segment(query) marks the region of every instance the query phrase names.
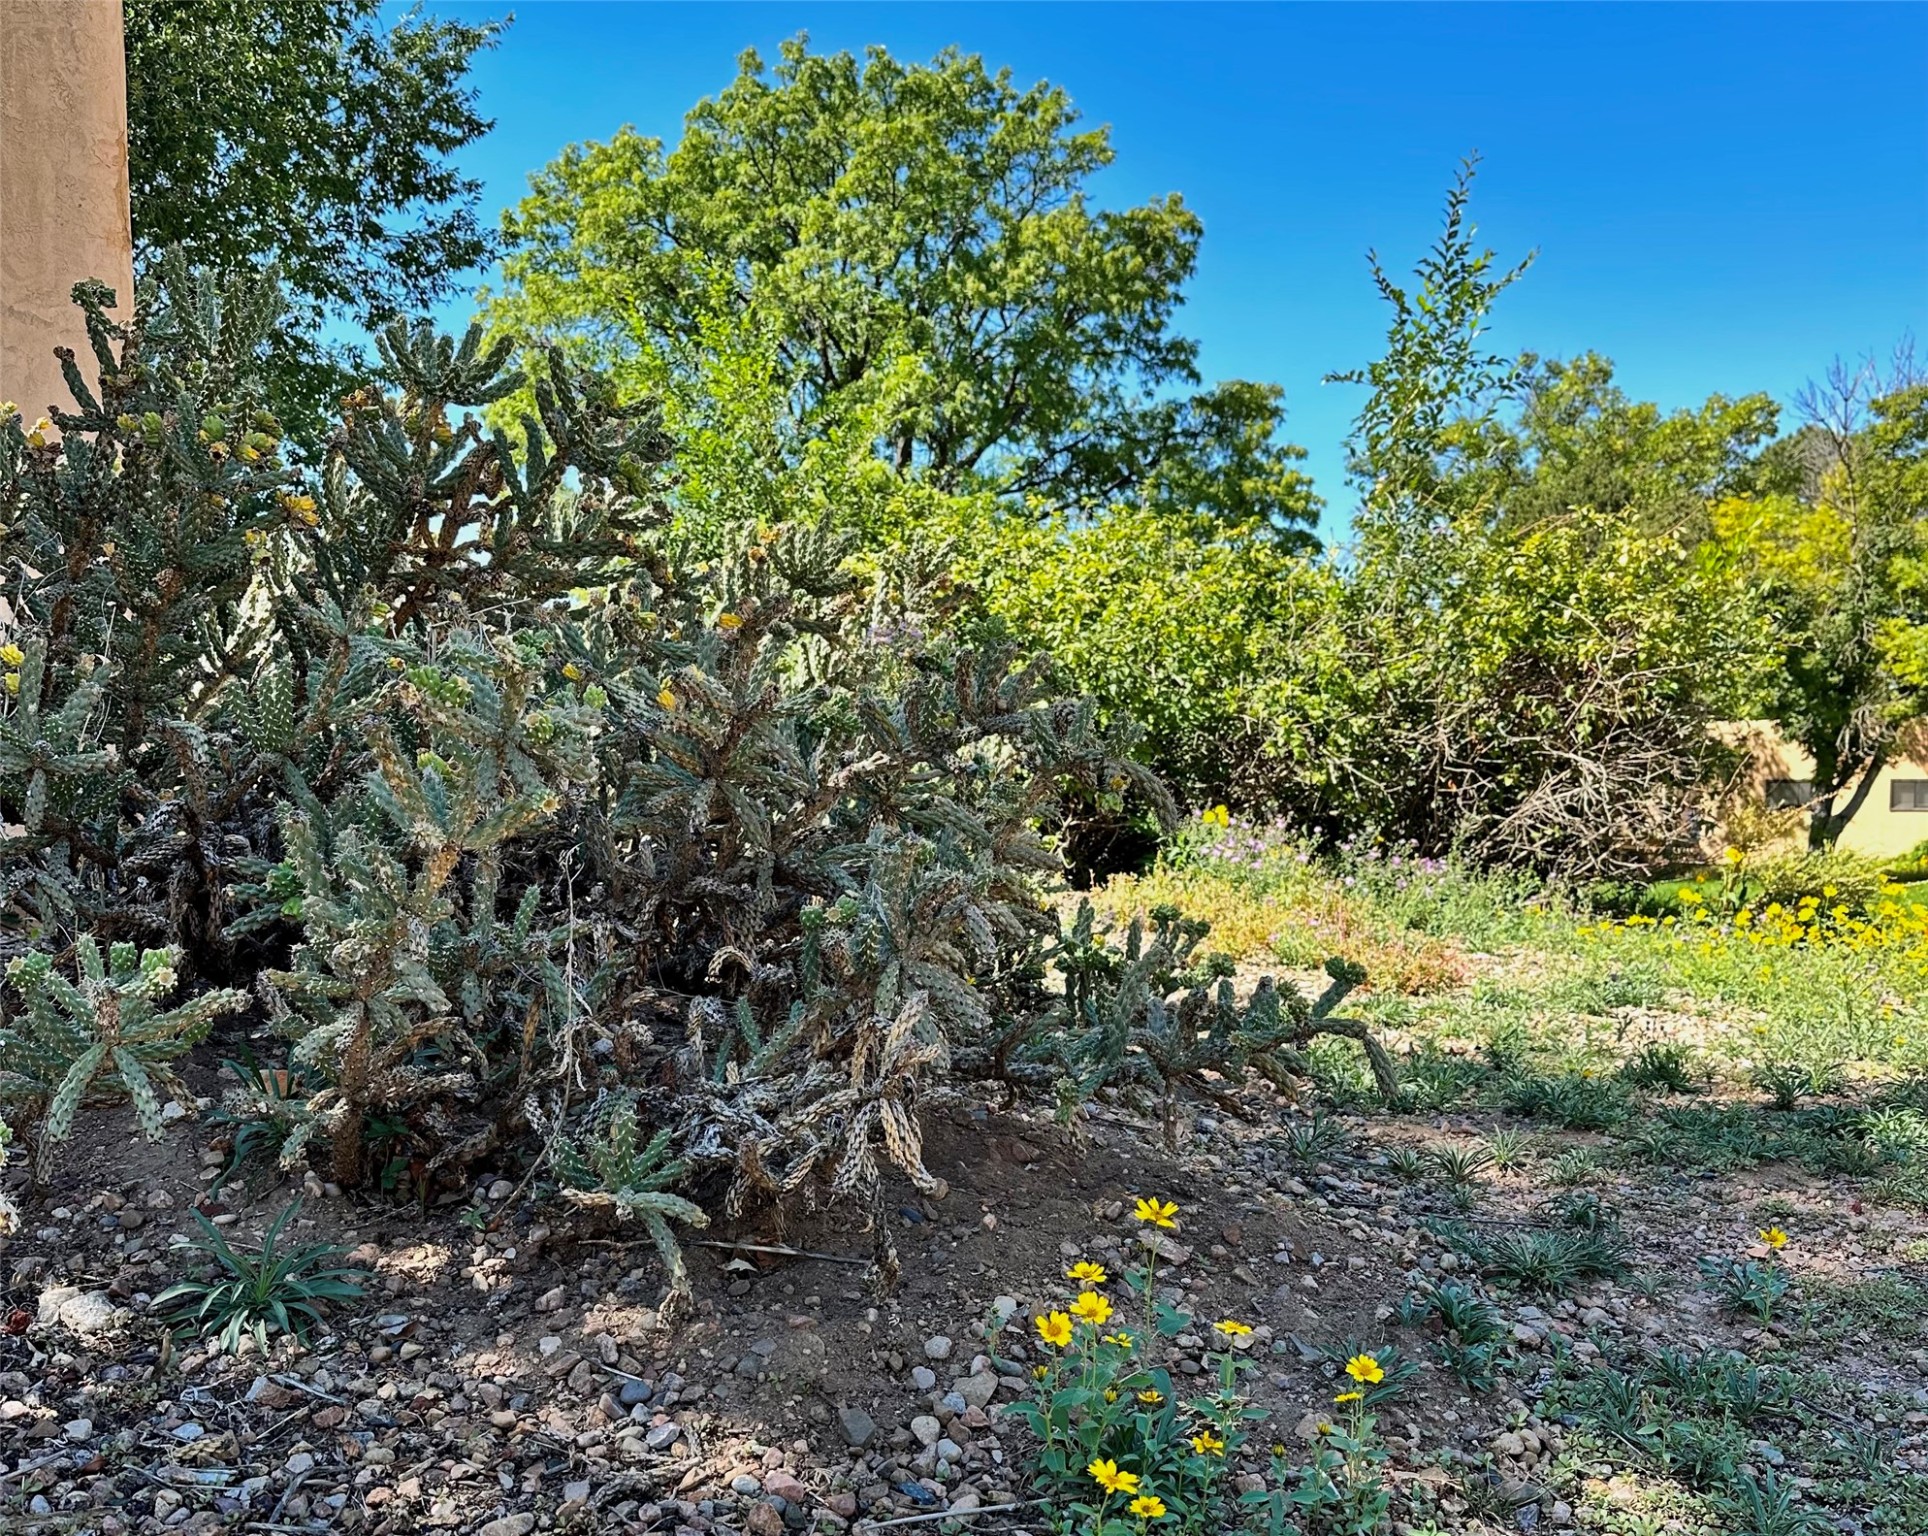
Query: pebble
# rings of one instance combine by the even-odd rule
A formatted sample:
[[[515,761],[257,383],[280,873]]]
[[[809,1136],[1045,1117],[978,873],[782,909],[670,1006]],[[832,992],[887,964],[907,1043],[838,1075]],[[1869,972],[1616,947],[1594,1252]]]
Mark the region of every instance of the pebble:
[[[476,1531],[475,1536],[527,1536],[536,1526],[536,1515],[527,1511],[497,1518],[484,1524]]]
[[[861,1449],[869,1446],[876,1434],[876,1426],[870,1415],[861,1408],[844,1406],[838,1413],[840,1427],[847,1443],[852,1447]]]
[[[929,1415],[920,1415],[911,1419],[909,1427],[911,1432],[921,1446],[929,1447],[937,1443],[942,1433],[942,1426],[936,1417]]]
[[[928,1337],[924,1343],[924,1352],[929,1359],[935,1361],[947,1361],[953,1352],[953,1342],[951,1338],[941,1334]]]

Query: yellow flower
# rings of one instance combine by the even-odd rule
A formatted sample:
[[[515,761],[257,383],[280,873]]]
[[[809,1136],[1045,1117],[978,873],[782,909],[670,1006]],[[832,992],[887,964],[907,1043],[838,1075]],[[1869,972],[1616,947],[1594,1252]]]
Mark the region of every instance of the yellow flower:
[[[1034,1379],[1043,1380],[1049,1373],[1047,1365],[1041,1363],[1033,1368],[1032,1373]]]
[[[1107,1388],[1103,1397],[1107,1403],[1115,1403],[1118,1399],[1119,1393],[1116,1388]]]
[[[1776,1226],[1758,1232],[1759,1240],[1771,1250],[1778,1251],[1784,1248],[1790,1240],[1788,1233]]]
[[[1167,1512],[1166,1507],[1158,1496],[1148,1494],[1133,1498],[1128,1507],[1131,1513],[1145,1520],[1163,1517]]]
[[[1831,883],[1823,885],[1822,892],[1823,897],[1832,898],[1837,895],[1837,887]]]
[[[1102,1285],[1108,1278],[1106,1270],[1099,1264],[1087,1261],[1081,1261],[1067,1270],[1067,1277],[1089,1286]]]
[[[1120,1330],[1103,1336],[1102,1342],[1130,1349],[1134,1342],[1133,1336],[1127,1332]]]
[[[11,695],[17,695],[20,688],[20,674],[16,671],[10,671],[4,674],[4,679],[0,679],[3,683],[6,692]]]
[[[742,627],[744,620],[737,614],[726,612],[719,616],[718,623],[720,627],[727,631],[734,631]]]
[[[1229,810],[1223,803],[1201,811],[1200,818],[1202,824],[1213,827],[1224,828],[1229,825]]]
[[[1134,1217],[1137,1221],[1169,1229],[1175,1229],[1177,1224],[1175,1219],[1179,1209],[1175,1203],[1161,1201],[1156,1197],[1146,1198],[1140,1197],[1135,1200]]]
[[[1100,1294],[1092,1291],[1081,1292],[1069,1309],[1071,1314],[1080,1320],[1097,1325],[1106,1324],[1112,1313],[1111,1303]]]
[[[1053,1312],[1037,1319],[1035,1327],[1042,1340],[1047,1344],[1057,1348],[1063,1348],[1069,1344],[1072,1334],[1072,1321],[1064,1312]]]
[[[1202,1430],[1191,1438],[1190,1442],[1195,1453],[1223,1456],[1225,1443],[1222,1439],[1215,1436],[1208,1430]]]
[[[1331,1434],[1333,1429],[1332,1425],[1329,1421],[1321,1420],[1316,1424],[1316,1433],[1322,1436]]]
[[[1163,1393],[1154,1388],[1148,1388],[1138,1392],[1136,1397],[1139,1401],[1148,1405],[1155,1406],[1164,1401]]]
[[[1220,1321],[1214,1325],[1216,1330],[1232,1338],[1248,1336],[1253,1332],[1251,1327],[1235,1320],[1227,1319]]]
[[[24,663],[24,651],[16,644],[9,643],[0,647],[0,662],[4,662],[8,667],[17,668]]]
[[[565,664],[562,670],[564,676],[571,681],[577,681],[581,680],[583,673],[577,664],[572,661]]]
[[[1363,1392],[1356,1390],[1351,1390],[1337,1395],[1334,1399],[1335,1403],[1343,1404],[1361,1401],[1363,1397]]]
[[[1355,1381],[1364,1384],[1376,1384],[1384,1379],[1384,1370],[1372,1354],[1360,1354],[1351,1358],[1345,1366],[1346,1374]]]
[[[677,695],[666,685],[660,689],[656,700],[664,710],[674,710],[678,705]]]
[[[1724,862],[1731,866],[1743,863],[1745,856],[1740,849],[1730,847],[1723,854]]]
[[[1138,1486],[1138,1478],[1136,1474],[1120,1469],[1114,1460],[1099,1458],[1087,1465],[1087,1473],[1108,1493],[1136,1493]]]

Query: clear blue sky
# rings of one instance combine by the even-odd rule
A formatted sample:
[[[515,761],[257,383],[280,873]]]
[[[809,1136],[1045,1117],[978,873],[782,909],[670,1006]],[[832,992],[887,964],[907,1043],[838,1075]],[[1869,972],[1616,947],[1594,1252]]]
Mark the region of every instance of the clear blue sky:
[[[1928,5],[970,5],[526,3],[474,78],[495,131],[463,155],[492,215],[523,194],[526,176],[570,142],[605,137],[624,122],[674,143],[686,108],[726,85],[745,46],[773,58],[779,40],[804,30],[821,51],[881,43],[901,58],[926,58],[948,43],[1067,89],[1089,122],[1111,125],[1117,158],[1098,195],[1121,205],[1178,190],[1204,221],[1201,261],[1181,323],[1202,341],[1205,376],[1275,380],[1287,389],[1289,436],[1311,449],[1310,467],[1342,524],[1342,443],[1358,392],[1319,379],[1374,356],[1384,324],[1363,260],[1369,246],[1403,272],[1431,239],[1457,158],[1477,149],[1484,161],[1473,203],[1482,238],[1506,258],[1539,248],[1539,262],[1498,311],[1495,346],[1563,356],[1589,347],[1612,357],[1629,392],[1673,406],[1764,388],[1783,400],[1836,356],[1886,350],[1906,331],[1928,344]],[[511,7],[434,1],[435,10],[501,16]]]

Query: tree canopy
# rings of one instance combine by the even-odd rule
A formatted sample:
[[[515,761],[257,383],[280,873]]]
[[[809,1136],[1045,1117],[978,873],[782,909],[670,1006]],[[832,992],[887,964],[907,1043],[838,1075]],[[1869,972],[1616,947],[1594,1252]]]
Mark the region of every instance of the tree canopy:
[[[173,249],[195,264],[228,273],[274,264],[290,299],[293,322],[310,339],[330,320],[374,327],[398,313],[420,311],[446,296],[493,252],[493,237],[478,216],[479,183],[456,166],[453,156],[489,129],[466,78],[476,53],[494,42],[499,25],[409,13],[389,25],[375,0],[124,0],[129,120],[129,170],[137,272],[149,272],[161,252]],[[345,377],[341,347],[319,355],[282,339],[276,346],[275,405],[294,424],[320,410]]]
[[[1175,328],[1184,285],[1194,272],[1201,223],[1177,194],[1121,210],[1095,206],[1088,183],[1114,157],[1107,130],[1082,128],[1066,93],[1046,83],[1025,87],[952,49],[925,64],[903,64],[878,47],[863,56],[813,54],[802,38],[785,43],[774,69],[747,51],[732,84],[691,111],[675,148],[625,128],[606,142],[574,146],[532,178],[532,193],[504,220],[509,248],[490,315],[503,332],[554,343],[611,372],[629,388],[690,389],[751,359],[797,443],[851,436],[899,474],[948,492],[978,489],[1085,510],[1138,493],[1285,531],[1304,527],[1316,513],[1297,450],[1279,441],[1281,392],[1244,381],[1200,389],[1196,343]]]

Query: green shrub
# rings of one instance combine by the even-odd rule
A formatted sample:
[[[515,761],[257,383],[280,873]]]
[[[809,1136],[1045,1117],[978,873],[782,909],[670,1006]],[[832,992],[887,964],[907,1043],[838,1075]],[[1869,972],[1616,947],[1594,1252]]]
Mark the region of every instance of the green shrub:
[[[211,1339],[216,1348],[233,1354],[247,1335],[265,1352],[270,1335],[284,1334],[306,1341],[329,1303],[359,1299],[363,1293],[354,1272],[337,1266],[344,1253],[339,1247],[321,1242],[291,1251],[277,1248],[283,1230],[300,1210],[299,1200],[281,1210],[267,1230],[258,1253],[238,1251],[219,1228],[199,1211],[192,1212],[203,1233],[185,1246],[210,1261],[215,1277],[180,1281],[155,1296],[155,1309],[181,1330],[194,1330]]]

